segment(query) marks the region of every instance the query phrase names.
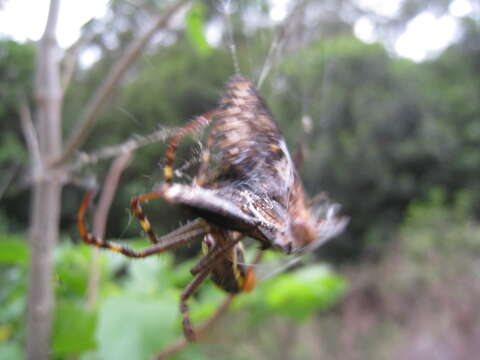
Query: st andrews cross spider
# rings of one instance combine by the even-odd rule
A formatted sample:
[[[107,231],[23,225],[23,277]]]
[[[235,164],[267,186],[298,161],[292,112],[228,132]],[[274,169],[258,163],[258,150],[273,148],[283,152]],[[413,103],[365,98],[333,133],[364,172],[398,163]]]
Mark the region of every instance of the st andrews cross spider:
[[[209,275],[218,286],[230,294],[251,290],[255,284],[254,268],[244,265],[244,252],[241,240],[245,237],[250,237],[260,242],[262,249],[274,248],[288,254],[310,251],[342,232],[349,219],[335,215],[337,205],[328,205],[322,209],[322,214],[311,207],[282,135],[270,112],[251,81],[238,73],[227,82],[225,93],[217,108],[190,121],[168,141],[164,171],[164,182],[159,190],[134,197],[131,202],[131,208],[153,245],[139,251],[96,237],[86,230],[84,217],[92,196],[91,191],[86,194],[78,212],[78,225],[80,234],[84,242],[102,248],[106,248],[133,258],[147,257],[201,239],[204,257],[191,269],[193,279],[182,292],[180,300],[184,335],[188,341],[194,341],[196,337],[189,315],[187,301]],[[161,197],[168,202],[187,207],[200,217],[163,237],[157,237],[141,208],[141,202]],[[198,172],[190,184],[173,183],[173,163],[179,141],[186,135],[200,130],[210,124],[212,128],[201,156]],[[215,149],[215,157],[210,156]]]

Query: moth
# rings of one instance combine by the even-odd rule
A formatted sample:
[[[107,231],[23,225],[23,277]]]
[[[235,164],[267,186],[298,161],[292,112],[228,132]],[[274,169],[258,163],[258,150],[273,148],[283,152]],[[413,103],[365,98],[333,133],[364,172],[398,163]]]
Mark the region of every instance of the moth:
[[[236,74],[226,84],[224,94],[216,108],[191,120],[168,140],[164,170],[164,181],[157,191],[133,197],[131,207],[152,244],[143,250],[135,251],[125,246],[96,237],[86,230],[85,214],[93,193],[87,192],[78,212],[78,226],[81,237],[88,244],[107,249],[135,258],[145,257],[196,241],[201,241],[203,256],[191,270],[193,278],[182,293],[180,303],[185,337],[190,341],[195,340],[196,335],[189,316],[187,301],[209,275],[221,289],[232,294],[251,290],[255,284],[254,268],[245,265],[245,253],[241,240],[247,237],[257,240],[262,250],[272,248],[288,254],[296,254],[312,250],[343,231],[349,219],[336,215],[338,206],[327,202],[322,207],[314,208],[306,194],[281,132],[268,108],[247,76]],[[197,215],[197,219],[162,237],[157,237],[141,207],[141,202],[161,198],[167,202],[188,208]],[[189,184],[173,182],[175,154],[180,141],[186,135],[200,131],[208,126],[211,128],[202,152],[197,174]]]

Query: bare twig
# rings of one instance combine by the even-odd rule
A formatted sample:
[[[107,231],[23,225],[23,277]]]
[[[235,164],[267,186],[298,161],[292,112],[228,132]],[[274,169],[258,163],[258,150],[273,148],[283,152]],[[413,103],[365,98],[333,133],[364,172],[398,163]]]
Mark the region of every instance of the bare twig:
[[[79,153],[75,160],[62,168],[64,171],[59,171],[48,173],[44,172],[35,177],[29,174],[21,179],[17,187],[23,189],[33,184],[54,179],[63,183],[71,182],[80,184],[84,181],[76,181],[72,174],[80,169],[84,166],[97,163],[100,161],[121,156],[123,154],[135,151],[145,146],[158,142],[163,142],[177,131],[176,127],[169,129],[163,128],[144,136],[139,135],[119,144],[105,147],[90,153]]]
[[[126,153],[121,155],[114,160],[110,168],[104,183],[103,189],[95,215],[93,227],[93,234],[98,238],[104,238],[106,224],[108,213],[122,173],[128,165],[132,155],[129,151]]]
[[[153,35],[161,28],[167,26],[171,18],[180,8],[191,0],[176,0],[172,6],[159,15],[149,29],[144,34],[137,38],[128,46],[123,55],[113,66],[111,70],[97,90],[94,93],[79,121],[76,127],[68,139],[66,147],[62,155],[54,161],[54,165],[61,165],[65,163],[83,143],[89,133],[94,125],[101,108],[110,96],[113,90],[118,84],[126,70],[139,55]]]
[[[80,153],[76,159],[68,167],[69,170],[73,171],[77,170],[86,165],[90,164],[94,164],[102,160],[120,156],[121,154],[133,152],[142,147],[158,142],[164,141],[178,130],[174,129],[170,129],[162,128],[148,135],[142,136],[137,136],[119,144],[105,147],[90,153]]]
[[[88,311],[93,311],[97,302],[99,286],[100,282],[101,275],[100,252],[100,248],[96,247],[92,247],[91,260],[89,271],[88,282],[86,291],[85,304],[85,309]]]
[[[38,139],[38,135],[32,121],[31,111],[25,98],[20,101],[19,113],[20,113],[21,126],[23,133],[30,157],[31,165],[31,175],[34,179],[38,177],[42,173],[43,167],[42,161],[41,159],[40,148]]]
[[[105,237],[105,232],[108,215],[121,175],[126,167],[127,167],[132,155],[132,152],[126,152],[118,157],[113,161],[105,180],[102,193],[100,197],[99,204],[95,212],[93,224],[93,232],[96,237],[101,239]],[[92,255],[92,263],[90,268],[89,279],[87,289],[86,302],[85,306],[89,310],[93,309],[96,302],[100,277],[100,265],[99,248],[94,248]]]
[[[93,33],[87,36],[83,36],[77,41],[68,49],[63,62],[61,77],[61,83],[64,94],[66,90],[67,90],[72,78],[77,61],[79,52],[82,47],[92,41],[95,35]]]

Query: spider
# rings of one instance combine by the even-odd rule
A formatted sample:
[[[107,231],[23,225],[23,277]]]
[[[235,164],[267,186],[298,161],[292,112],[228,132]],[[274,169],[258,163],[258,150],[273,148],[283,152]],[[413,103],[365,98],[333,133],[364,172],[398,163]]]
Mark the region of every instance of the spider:
[[[314,248],[344,230],[348,218],[335,216],[336,207],[332,205],[327,206],[322,216],[311,207],[282,135],[270,112],[251,81],[243,75],[236,74],[227,82],[225,92],[217,108],[191,120],[168,141],[164,171],[164,181],[158,190],[134,197],[131,201],[131,209],[153,245],[138,251],[96,237],[86,230],[84,217],[93,193],[87,191],[78,213],[78,225],[80,234],[84,242],[101,248],[105,248],[132,258],[142,258],[201,240],[203,257],[191,270],[193,278],[183,291],[180,298],[180,309],[183,321],[183,331],[187,341],[194,341],[196,336],[189,314],[187,301],[209,275],[215,284],[228,293],[233,294],[251,290],[256,283],[254,269],[245,265],[245,255],[241,240],[247,236],[260,242],[262,249],[275,248],[287,254],[299,253]],[[201,156],[198,172],[190,184],[173,183],[173,165],[177,146],[184,136],[201,130],[212,123],[212,128]],[[190,209],[200,217],[162,237],[157,237],[142,210],[140,203],[157,198],[161,198],[172,204],[178,204]]]

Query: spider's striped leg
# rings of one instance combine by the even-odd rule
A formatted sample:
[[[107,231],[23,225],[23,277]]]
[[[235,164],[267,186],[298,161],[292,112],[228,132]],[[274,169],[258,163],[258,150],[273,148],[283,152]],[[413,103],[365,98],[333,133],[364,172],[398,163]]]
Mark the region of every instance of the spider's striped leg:
[[[173,175],[173,164],[175,156],[179,141],[184,137],[190,133],[198,131],[204,127],[208,126],[212,119],[218,110],[214,110],[209,112],[202,115],[196,117],[188,122],[184,127],[180,128],[176,134],[171,137],[167,145],[165,165],[164,168],[164,179],[167,186],[172,183]]]
[[[190,342],[196,340],[196,336],[189,314],[189,309],[187,301],[194,293],[205,279],[212,271],[217,263],[225,259],[226,251],[231,250],[233,246],[238,243],[242,237],[241,235],[234,239],[236,240],[225,244],[229,246],[219,246],[221,251],[215,251],[216,248],[204,256],[194,267],[200,269],[195,275],[194,279],[192,280],[182,292],[180,304],[180,309],[182,316],[183,329],[185,338]]]
[[[203,333],[208,328],[220,317],[222,313],[226,311],[228,306],[233,298],[237,293],[230,292],[213,316],[204,323],[195,331],[191,322],[187,301],[198,288],[207,276],[212,273],[212,271],[218,261],[224,260],[223,254],[219,255],[218,255],[209,263],[202,267],[202,269],[188,285],[183,291],[181,297],[180,309],[182,314],[184,335],[189,342],[196,340],[196,333]],[[255,280],[255,275],[253,267],[248,269],[245,278],[246,283],[242,290],[245,291],[249,291],[253,288]],[[263,254],[263,251],[258,251],[251,265],[255,265],[259,263]],[[204,259],[208,256],[204,256],[197,265],[203,264]],[[241,239],[240,235],[238,238]]]
[[[211,251],[206,254],[190,271],[192,275],[196,275],[200,273],[206,267],[210,268],[239,242],[240,242],[244,235],[239,234],[230,241],[221,244],[217,246]]]
[[[191,322],[189,311],[189,307],[187,301],[195,292],[203,282],[208,275],[209,275],[211,271],[211,267],[208,268],[204,268],[199,274],[197,274],[194,278],[185,288],[182,292],[180,300],[180,309],[182,316],[182,322],[184,335],[187,341],[191,342],[196,340],[196,335]]]
[[[139,195],[135,197],[131,200],[130,206],[132,211],[137,218],[142,228],[147,235],[151,243],[155,244],[158,243],[158,239],[152,228],[150,223],[148,219],[145,215],[140,204],[141,202],[146,201],[160,197],[163,197],[163,191],[160,191]]]
[[[109,241],[99,238],[87,231],[85,221],[85,214],[93,195],[93,192],[87,192],[81,204],[78,214],[78,226],[80,235],[85,243],[102,248],[105,248],[122,254],[128,257],[137,258],[142,258],[168,250],[193,241],[200,238],[209,231],[209,227],[204,221],[199,219],[189,223],[167,235],[155,239],[155,244],[141,250],[136,251],[128,247]]]

